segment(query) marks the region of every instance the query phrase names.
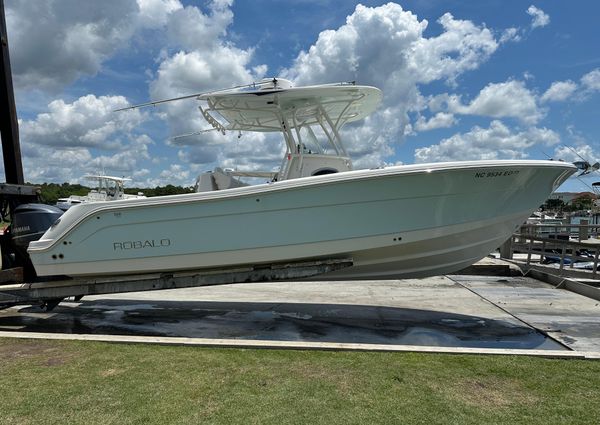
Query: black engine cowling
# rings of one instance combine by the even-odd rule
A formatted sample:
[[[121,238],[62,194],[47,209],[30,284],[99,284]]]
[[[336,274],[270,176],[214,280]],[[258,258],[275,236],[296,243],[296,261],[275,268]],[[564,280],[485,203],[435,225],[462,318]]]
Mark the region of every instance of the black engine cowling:
[[[25,274],[32,278],[35,274],[27,252],[28,245],[32,241],[38,240],[64,212],[57,207],[43,204],[30,203],[20,205],[13,210],[13,219],[9,230],[11,239],[11,244],[14,250],[14,265],[24,267]]]

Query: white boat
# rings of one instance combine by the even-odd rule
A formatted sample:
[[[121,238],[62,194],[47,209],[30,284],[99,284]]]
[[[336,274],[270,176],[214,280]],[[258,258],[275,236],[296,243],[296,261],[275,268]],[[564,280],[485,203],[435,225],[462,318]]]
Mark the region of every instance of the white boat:
[[[254,87],[209,93],[197,96],[209,106],[201,109],[202,113],[218,131],[280,131],[288,148],[281,167],[269,183],[215,190],[229,185],[208,181],[198,193],[123,201],[88,203],[69,210],[38,240],[30,243],[28,253],[38,275],[116,275],[267,264],[313,259],[351,258],[353,266],[319,276],[319,279],[370,279],[420,277],[456,271],[482,258],[502,244],[557,187],[577,169],[573,165],[557,161],[475,161],[397,166],[366,170],[352,170],[351,161],[342,144],[339,131],[345,123],[361,119],[371,113],[380,102],[381,92],[373,87],[344,84],[292,88],[287,81],[273,80]]]
[[[145,198],[144,194],[138,193],[137,195],[124,193],[124,183],[131,180],[131,179],[102,175],[87,175],[83,178],[95,182],[95,188],[91,190],[84,196],[72,195],[66,198],[58,198],[56,206],[63,210],[67,210],[72,206],[87,202],[95,202],[110,201],[126,199],[132,199]]]
[[[555,216],[553,215],[545,214],[544,212],[540,211],[534,211],[527,219],[524,224],[544,224],[546,221],[551,220],[555,220]]]

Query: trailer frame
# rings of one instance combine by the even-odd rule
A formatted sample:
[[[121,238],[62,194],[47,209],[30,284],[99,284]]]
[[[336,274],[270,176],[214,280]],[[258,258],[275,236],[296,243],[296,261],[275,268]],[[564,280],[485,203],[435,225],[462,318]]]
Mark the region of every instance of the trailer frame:
[[[66,298],[73,297],[77,300],[84,296],[119,293],[232,284],[289,280],[300,280],[352,266],[354,262],[349,258],[333,258],[296,262],[276,263],[265,265],[256,265],[225,269],[203,269],[188,271],[116,276],[96,276],[77,278],[64,277],[63,279],[25,283],[14,283],[0,284],[0,309],[18,305],[39,305],[48,310],[52,309]],[[11,273],[20,274],[15,270]]]

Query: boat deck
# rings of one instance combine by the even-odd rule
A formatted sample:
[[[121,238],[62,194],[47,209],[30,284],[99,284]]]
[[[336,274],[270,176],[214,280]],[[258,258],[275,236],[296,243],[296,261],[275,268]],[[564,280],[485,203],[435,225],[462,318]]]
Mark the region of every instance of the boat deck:
[[[80,302],[63,302],[50,313],[33,306],[17,306],[0,311],[0,337],[23,337],[109,340],[116,341],[290,348],[407,350],[527,354],[593,357],[600,357],[600,301],[561,289],[532,278],[519,276],[451,275],[422,279],[404,280],[336,282],[285,282],[253,283],[83,297]]]

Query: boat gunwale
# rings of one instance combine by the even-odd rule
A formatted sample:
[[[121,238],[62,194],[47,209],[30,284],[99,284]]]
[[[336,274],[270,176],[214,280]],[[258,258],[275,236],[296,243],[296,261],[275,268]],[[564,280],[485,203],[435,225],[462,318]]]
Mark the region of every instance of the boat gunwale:
[[[544,160],[519,160],[515,161],[507,160],[497,160],[493,161],[473,161],[415,164],[346,171],[318,176],[310,176],[260,184],[213,191],[189,193],[113,201],[107,202],[98,202],[86,204],[86,208],[98,207],[94,211],[122,206],[131,207],[135,204],[141,206],[148,204],[154,204],[153,200],[160,199],[164,201],[182,201],[189,202],[197,200],[209,200],[228,197],[232,195],[249,195],[280,190],[293,189],[320,184],[334,183],[408,174],[429,173],[447,171],[488,167],[503,168],[511,166],[522,167],[532,167],[553,168],[557,166],[569,170],[576,171],[576,167],[570,163]]]
[[[170,205],[193,203],[202,203],[215,200],[235,199],[250,196],[275,192],[283,192],[306,187],[320,186],[381,178],[388,178],[425,173],[438,173],[448,171],[461,171],[466,169],[515,167],[524,168],[563,168],[565,172],[569,170],[573,171],[577,169],[573,164],[563,162],[544,160],[485,160],[481,161],[465,161],[403,165],[372,169],[355,170],[319,176],[312,176],[262,184],[222,190],[136,199],[96,202],[76,205],[77,210],[83,208],[87,210],[78,217],[74,217],[72,222],[56,239],[40,239],[31,243],[27,251],[41,253],[51,249],[65,239],[74,228],[92,216],[108,211],[115,212],[140,208],[152,208]],[[158,198],[161,202],[157,203]]]

